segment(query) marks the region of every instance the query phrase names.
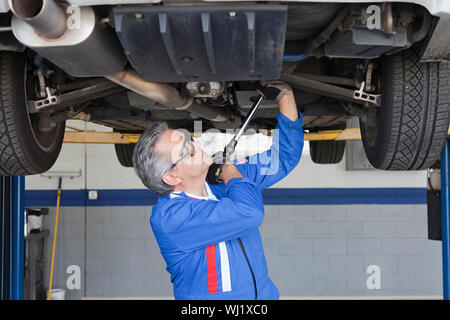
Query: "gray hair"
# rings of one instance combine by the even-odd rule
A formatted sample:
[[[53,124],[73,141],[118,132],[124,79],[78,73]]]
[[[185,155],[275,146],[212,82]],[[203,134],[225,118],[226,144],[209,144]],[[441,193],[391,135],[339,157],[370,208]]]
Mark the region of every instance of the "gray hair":
[[[141,136],[134,148],[132,161],[136,173],[146,187],[160,195],[165,196],[171,193],[174,189],[174,187],[167,184],[162,180],[164,174],[170,169],[172,163],[170,156],[161,154],[155,151],[155,146],[160,138],[168,128],[167,122],[157,121],[152,124]]]

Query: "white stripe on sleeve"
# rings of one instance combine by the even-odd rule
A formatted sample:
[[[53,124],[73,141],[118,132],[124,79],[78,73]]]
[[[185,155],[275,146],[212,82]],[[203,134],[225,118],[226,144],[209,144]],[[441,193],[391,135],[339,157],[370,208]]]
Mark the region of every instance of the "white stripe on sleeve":
[[[227,249],[226,244],[225,242],[219,242],[220,259],[221,263],[221,272],[222,286],[222,290],[223,292],[227,292],[231,291],[231,281],[230,274],[229,261]]]

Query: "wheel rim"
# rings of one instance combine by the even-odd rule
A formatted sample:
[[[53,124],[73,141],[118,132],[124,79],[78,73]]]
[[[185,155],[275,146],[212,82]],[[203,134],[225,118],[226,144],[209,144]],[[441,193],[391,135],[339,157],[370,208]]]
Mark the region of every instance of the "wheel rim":
[[[59,123],[52,129],[48,131],[42,131],[39,124],[43,116],[42,113],[31,113],[27,112],[28,120],[34,139],[36,143],[44,152],[49,153],[53,151],[59,147],[59,142],[58,135],[64,123]],[[30,65],[27,58],[25,65],[24,77],[25,99],[25,105],[28,109],[28,100],[36,97],[35,93],[33,68],[28,69]]]
[[[366,146],[370,148],[373,148],[377,139],[378,133],[378,126],[380,118],[381,110],[383,105],[383,101],[381,101],[381,107],[374,107],[376,111],[372,113],[369,112],[368,117],[368,121],[365,123],[363,123],[363,133]],[[381,68],[376,68],[373,73],[374,83],[376,83],[378,88],[379,93],[382,94],[381,73]]]

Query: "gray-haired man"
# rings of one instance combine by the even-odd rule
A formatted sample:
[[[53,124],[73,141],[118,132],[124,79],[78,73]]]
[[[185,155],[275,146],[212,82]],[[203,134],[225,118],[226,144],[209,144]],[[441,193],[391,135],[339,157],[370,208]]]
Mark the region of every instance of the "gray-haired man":
[[[270,150],[247,158],[239,164],[225,164],[219,177],[224,183],[210,185],[205,180],[209,168],[213,162],[211,157],[202,150],[199,143],[192,140],[190,136],[168,128],[164,122],[156,123],[146,130],[135,147],[133,161],[137,174],[147,187],[161,195],[153,208],[150,222],[170,274],[176,299],[278,299],[278,290],[269,277],[258,227],[262,222],[264,215],[264,206],[261,191],[285,177],[297,164],[300,159],[303,143],[302,115],[297,109],[292,91],[286,84],[271,86],[279,89],[273,97],[279,104],[280,111],[277,117],[278,122],[274,138],[279,143],[274,143]],[[277,171],[264,175],[267,171],[275,162]]]

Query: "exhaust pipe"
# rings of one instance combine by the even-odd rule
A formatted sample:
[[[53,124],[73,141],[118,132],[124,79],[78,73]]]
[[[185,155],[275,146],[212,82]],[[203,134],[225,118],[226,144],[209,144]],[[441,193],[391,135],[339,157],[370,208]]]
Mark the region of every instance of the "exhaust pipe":
[[[14,15],[30,24],[34,29],[34,30],[47,39],[56,39],[62,36],[67,30],[67,24],[66,26],[67,17],[63,9],[52,0],[9,0],[9,5]]]
[[[124,70],[112,75],[105,76],[105,78],[118,84],[143,96],[161,104],[171,109],[176,109],[180,108],[182,110],[189,107],[192,103],[192,98],[182,97],[179,94],[177,89],[167,84],[148,82],[139,76],[136,71],[132,69]]]
[[[212,107],[206,105],[193,103],[193,97],[181,97],[178,90],[168,84],[151,82],[145,80],[132,69],[127,69],[114,74],[105,76],[105,78],[139,94],[145,97],[163,105],[171,109],[180,110],[185,110],[196,114],[208,120],[219,122],[226,122],[232,120],[232,114],[224,109],[220,108]]]

